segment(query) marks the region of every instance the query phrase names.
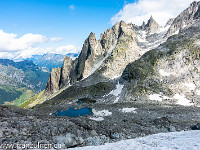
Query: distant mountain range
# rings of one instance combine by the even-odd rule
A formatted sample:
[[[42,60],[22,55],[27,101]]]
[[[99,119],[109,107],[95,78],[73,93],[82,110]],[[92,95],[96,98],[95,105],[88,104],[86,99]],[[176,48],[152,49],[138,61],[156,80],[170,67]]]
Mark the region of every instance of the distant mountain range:
[[[19,62],[14,62],[13,60],[5,59],[0,59],[0,104],[2,104],[5,102],[10,102],[14,100],[18,99],[22,96],[24,96],[28,98],[29,98],[35,94],[33,93],[37,93],[41,91],[45,88],[47,80],[48,80],[49,72],[45,70],[37,65],[36,65],[31,61],[27,60]],[[22,99],[26,100],[26,98]],[[25,94],[30,94],[28,95]]]
[[[47,53],[48,54],[40,55],[32,55],[32,57],[30,58],[25,58],[27,59],[21,58],[22,57],[15,59],[17,58],[12,59],[16,62],[26,60],[30,60],[32,61],[37,65],[41,67],[44,67],[49,69],[50,71],[53,68],[62,67],[64,58],[66,56],[70,57],[71,59],[75,59],[78,55],[79,54],[70,53],[66,55],[59,54]]]

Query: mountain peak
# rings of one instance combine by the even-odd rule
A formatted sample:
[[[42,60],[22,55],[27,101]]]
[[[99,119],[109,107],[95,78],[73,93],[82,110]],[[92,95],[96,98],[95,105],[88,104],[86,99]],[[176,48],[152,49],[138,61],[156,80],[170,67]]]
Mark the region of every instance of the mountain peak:
[[[95,35],[95,33],[91,32],[88,38],[90,39],[91,38],[96,38]]]
[[[145,22],[144,21],[141,27],[142,30],[145,30],[149,32],[150,33],[156,33],[161,27],[153,18],[153,17],[152,15],[145,26]]]
[[[198,5],[199,2],[195,1],[193,1],[190,5],[190,6],[194,7],[192,6]]]
[[[149,21],[153,21],[151,22],[155,21],[153,18],[152,14],[149,20]]]
[[[146,25],[147,26],[149,27],[153,25],[154,24],[158,25],[159,26],[157,22],[153,19],[153,16],[151,16]]]

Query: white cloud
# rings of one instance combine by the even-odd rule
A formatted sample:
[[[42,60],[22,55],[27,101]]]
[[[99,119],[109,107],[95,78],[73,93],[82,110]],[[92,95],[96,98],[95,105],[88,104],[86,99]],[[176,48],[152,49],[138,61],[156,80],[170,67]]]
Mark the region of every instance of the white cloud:
[[[164,26],[166,22],[167,22],[169,18],[173,18],[175,17],[190,5],[190,3],[194,1],[195,0],[139,0],[139,2],[135,3],[133,3],[125,4],[122,10],[115,15],[111,18],[111,23],[114,24],[122,20],[128,23],[132,23],[131,22],[137,25],[141,25],[143,21],[148,22],[146,21],[150,18],[151,14],[153,17],[159,24]]]
[[[70,10],[74,10],[75,9],[75,5],[70,5],[69,8]]]
[[[71,45],[65,45],[67,46],[62,46],[55,48],[48,48],[34,47],[30,47],[24,50],[16,52],[0,52],[0,58],[17,59],[21,58],[26,59],[24,58],[29,58],[33,55],[41,55],[49,53],[60,54],[66,55],[67,54],[72,53],[76,53],[76,54],[80,52],[81,48],[82,47],[79,47]]]
[[[81,47],[77,47],[73,45],[69,45],[65,46],[62,46],[55,49],[55,52],[58,54],[64,54],[75,53],[79,53],[81,49]]]
[[[42,55],[48,53],[63,54],[65,55],[69,53],[79,53],[81,49],[81,47],[70,45],[61,46],[56,48],[48,47],[50,48],[41,48],[40,45],[41,44],[43,43],[56,42],[63,40],[63,38],[56,37],[50,38],[47,37],[39,34],[31,34],[33,33],[26,34],[20,37],[17,36],[19,35],[12,33],[7,33],[2,30],[0,30],[0,58],[16,59],[21,58],[28,58],[32,56],[37,54]]]
[[[2,30],[0,30],[0,52],[13,52],[22,51],[31,47],[35,46],[35,44],[39,44],[47,42],[53,42],[62,40],[62,38],[49,38],[45,36],[39,34],[35,34],[29,33],[24,35],[20,37],[17,36],[19,35],[12,33],[7,33]]]
[[[61,41],[64,39],[59,37],[53,37],[55,38],[50,38],[51,43],[52,42],[56,42]]]

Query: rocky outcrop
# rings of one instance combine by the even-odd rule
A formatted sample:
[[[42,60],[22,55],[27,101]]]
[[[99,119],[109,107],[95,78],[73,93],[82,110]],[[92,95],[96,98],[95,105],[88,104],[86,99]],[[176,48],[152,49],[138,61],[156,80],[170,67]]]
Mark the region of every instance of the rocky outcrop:
[[[57,67],[59,68],[53,68],[51,72],[47,83],[46,88],[45,90],[51,93],[51,94],[58,90],[59,88],[60,76],[61,78],[60,74],[61,76],[61,68]]]
[[[70,84],[70,74],[72,69],[72,65],[73,63],[72,59],[67,56],[66,55],[63,61],[63,65],[61,69],[61,71],[59,83],[59,87],[69,86],[68,85]]]
[[[191,3],[190,7],[189,7],[185,10],[178,16],[175,19],[169,29],[166,36],[168,37],[172,35],[182,29],[186,27],[191,26],[194,22],[195,20],[199,19],[200,15],[200,2],[193,1],[195,2]]]
[[[173,22],[175,19],[176,18],[170,18],[167,22],[165,26],[165,27],[170,26],[171,26]]]
[[[139,58],[140,52],[136,42],[136,35],[133,29],[132,28],[132,24],[126,24],[126,23],[122,21],[118,24],[117,25],[118,29],[116,33],[116,34],[118,37],[114,47],[112,47],[112,50],[110,54],[105,60],[97,72],[101,74],[107,78],[113,79],[121,76],[121,75],[127,64]]]
[[[152,16],[151,16],[146,25],[144,21],[141,27],[140,25],[140,27],[141,29],[146,31],[150,34],[156,33],[159,32],[160,28],[161,30],[161,26],[154,20]]]
[[[152,15],[145,26],[145,30],[146,30],[150,33],[156,33],[158,31],[160,31],[158,30],[162,27],[153,19]]]

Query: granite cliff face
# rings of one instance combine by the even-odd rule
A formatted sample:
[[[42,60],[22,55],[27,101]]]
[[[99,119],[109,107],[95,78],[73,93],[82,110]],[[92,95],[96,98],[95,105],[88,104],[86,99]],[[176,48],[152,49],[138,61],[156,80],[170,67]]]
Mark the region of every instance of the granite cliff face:
[[[51,92],[52,93],[53,93],[57,90],[59,89],[59,83],[60,79],[61,75],[60,77],[61,73],[61,69],[59,67],[57,68],[53,68],[51,72],[46,86],[46,90]]]
[[[178,33],[179,31],[180,30],[186,27],[188,27],[192,25],[195,21],[199,19],[200,15],[200,2],[197,2],[195,1],[189,5],[191,6],[189,7],[185,10],[178,16],[175,18],[170,27],[168,31],[166,36],[168,37],[174,34],[174,33]]]

